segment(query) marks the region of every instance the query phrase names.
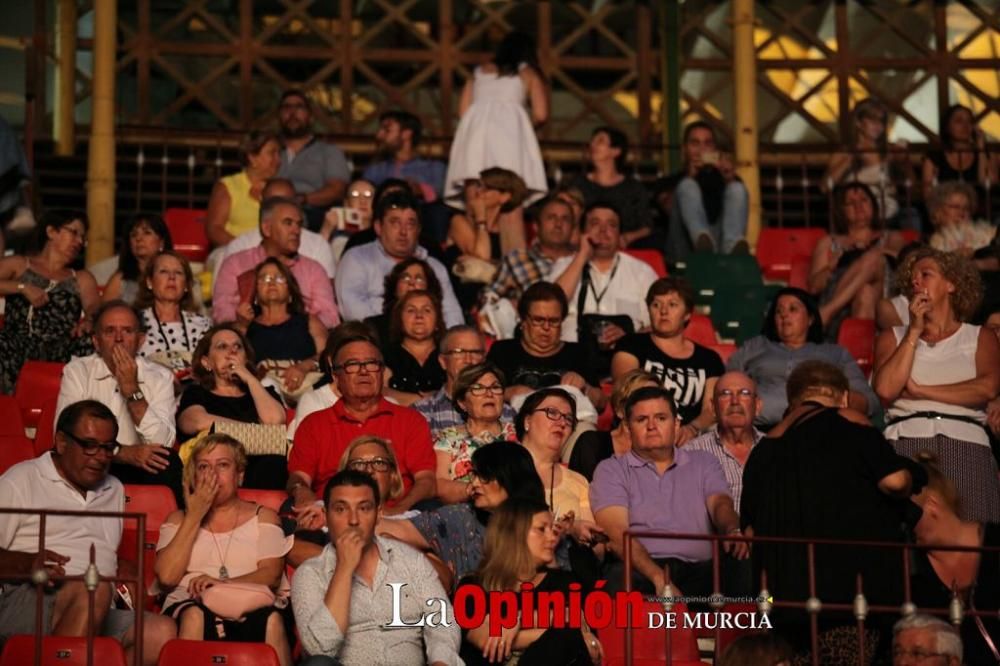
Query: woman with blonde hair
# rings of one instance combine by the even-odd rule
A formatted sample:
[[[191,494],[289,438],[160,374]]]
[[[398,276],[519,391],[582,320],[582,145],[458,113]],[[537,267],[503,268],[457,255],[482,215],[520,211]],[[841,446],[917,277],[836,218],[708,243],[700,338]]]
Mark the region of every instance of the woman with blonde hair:
[[[956,485],[962,501],[961,517],[966,520],[1000,521],[1000,487],[997,482],[997,467],[985,427],[987,403],[1000,392],[1000,343],[988,328],[968,324],[981,299],[982,289],[978,273],[970,261],[956,254],[925,248],[910,253],[900,271],[900,280],[909,303],[910,324],[885,331],[877,338],[872,386],[884,405],[888,406],[886,436],[899,454],[914,457],[919,451],[930,450],[939,457],[944,474]]]
[[[403,481],[396,458],[389,440],[373,435],[362,435],[351,441],[343,453],[339,465],[338,470],[350,469],[367,473],[374,478],[379,488],[379,495],[383,500],[383,505],[401,496],[403,492]],[[400,517],[383,511],[383,518]]]
[[[161,527],[155,569],[158,585],[168,592],[162,612],[178,621],[178,638],[190,640],[263,641],[275,649],[282,665],[292,664],[289,637],[291,616],[288,611],[288,582],[284,575],[285,558],[293,541],[283,535],[277,514],[273,510],[239,498],[238,493],[247,464],[247,456],[242,444],[228,435],[211,434],[196,443],[184,470],[185,509],[172,512]]]
[[[507,499],[496,510],[486,529],[482,562],[476,574],[462,583],[482,586],[488,592],[519,591],[523,583],[531,583],[534,592],[569,593],[571,584],[578,583],[572,573],[553,568],[558,537],[550,511],[543,502],[522,498]],[[488,614],[479,627],[463,632],[462,658],[468,666],[491,663],[507,663],[514,656],[520,666],[544,665],[557,663],[566,664],[600,663],[603,655],[600,643],[586,624],[580,628],[538,628],[538,618],[522,618],[519,624],[509,629],[503,629],[499,636],[489,636],[489,618]],[[520,628],[523,623],[533,628]],[[518,618],[523,609],[518,608]]]

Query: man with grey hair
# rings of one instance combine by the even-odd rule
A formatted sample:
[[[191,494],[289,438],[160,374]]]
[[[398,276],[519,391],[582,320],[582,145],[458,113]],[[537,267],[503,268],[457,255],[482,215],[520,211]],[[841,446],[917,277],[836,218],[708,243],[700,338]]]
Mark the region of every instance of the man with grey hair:
[[[340,320],[332,286],[325,270],[318,262],[299,253],[303,227],[303,212],[294,200],[273,196],[261,202],[259,227],[262,239],[259,245],[230,256],[223,262],[214,284],[213,305],[213,319],[217,322],[240,320],[247,324],[254,318],[251,303],[254,291],[255,269],[266,258],[275,257],[287,266],[296,279],[308,313],[314,315],[327,327],[336,326]]]
[[[893,666],[901,666],[907,664],[933,664],[943,666],[960,666],[963,662],[963,645],[958,631],[953,627],[942,620],[928,615],[917,614],[898,620],[893,629]]]
[[[449,328],[439,343],[439,361],[446,374],[446,382],[437,392],[414,403],[412,407],[427,419],[431,431],[432,439],[436,439],[444,429],[465,424],[465,419],[452,400],[454,384],[459,372],[466,367],[482,362],[486,355],[485,342],[482,335],[475,327],[467,325],[458,325]],[[501,417],[502,421],[513,422],[516,412],[506,401],[503,406]]]

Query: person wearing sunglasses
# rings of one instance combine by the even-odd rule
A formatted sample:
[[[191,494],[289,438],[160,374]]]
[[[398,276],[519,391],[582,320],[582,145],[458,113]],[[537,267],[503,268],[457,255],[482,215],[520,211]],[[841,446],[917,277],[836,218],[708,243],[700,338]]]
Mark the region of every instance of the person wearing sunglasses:
[[[14,580],[6,580],[0,599],[0,643],[15,634],[34,634],[39,590],[28,580],[39,562],[49,577],[76,576],[76,580],[53,579],[40,593],[44,611],[43,635],[87,637],[91,618],[97,635],[120,639],[131,664],[135,645],[134,612],[111,608],[113,589],[106,581],[98,583],[92,599],[93,618],[88,613],[89,592],[83,580],[93,547],[97,571],[103,576],[114,576],[118,571],[117,552],[122,535],[122,521],[94,515],[64,516],[49,515],[45,523],[45,552],[38,553],[40,516],[29,513],[0,514],[0,571]],[[118,448],[118,420],[107,406],[95,400],[83,400],[67,405],[56,422],[53,449],[40,456],[17,464],[0,476],[0,506],[32,510],[106,512],[126,511],[123,484],[108,472]],[[155,664],[162,645],[177,635],[173,620],[151,613],[143,614],[144,664]]]
[[[437,486],[438,498],[447,503],[463,502],[467,500],[471,491],[470,481],[472,470],[471,455],[478,448],[498,440],[516,441],[517,437],[512,422],[502,420],[503,408],[504,374],[491,363],[484,362],[465,367],[458,375],[454,383],[453,401],[465,416],[464,425],[450,427],[441,432],[434,443],[437,460]]]

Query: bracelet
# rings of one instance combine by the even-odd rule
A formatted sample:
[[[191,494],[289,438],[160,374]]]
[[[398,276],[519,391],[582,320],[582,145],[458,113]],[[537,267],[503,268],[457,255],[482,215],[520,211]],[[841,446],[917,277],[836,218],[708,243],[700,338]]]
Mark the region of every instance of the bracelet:
[[[742,535],[742,531],[741,528],[737,527],[732,529],[726,534],[731,535],[738,534]]]

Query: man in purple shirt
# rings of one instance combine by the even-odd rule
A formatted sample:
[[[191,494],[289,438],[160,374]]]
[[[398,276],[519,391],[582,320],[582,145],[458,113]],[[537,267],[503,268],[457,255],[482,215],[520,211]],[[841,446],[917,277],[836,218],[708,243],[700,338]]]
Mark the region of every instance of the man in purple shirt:
[[[295,277],[309,313],[320,319],[325,326],[334,327],[340,320],[331,283],[323,266],[314,260],[299,254],[303,222],[302,210],[294,200],[278,197],[263,200],[260,210],[260,230],[262,238],[260,245],[231,255],[225,259],[215,280],[213,296],[213,318],[218,322],[231,321],[239,318],[248,321],[253,319],[251,286],[243,285],[242,275],[255,269],[267,257],[276,257],[286,264]]]
[[[674,447],[676,431],[680,424],[671,393],[661,387],[645,387],[633,393],[625,404],[625,417],[632,441],[632,450],[627,454],[605,460],[597,467],[590,489],[590,501],[597,523],[609,535],[612,551],[620,558],[623,554],[624,532],[629,529],[694,534],[740,534],[739,521],[722,467],[714,457],[704,452],[692,452]],[[670,596],[704,596],[712,593],[711,541],[640,538],[632,540],[633,588],[647,594],[662,594],[668,580],[673,588]],[[608,568],[609,592],[624,589],[624,564],[618,561]],[[724,543],[724,549],[741,560],[749,555],[747,544]]]

